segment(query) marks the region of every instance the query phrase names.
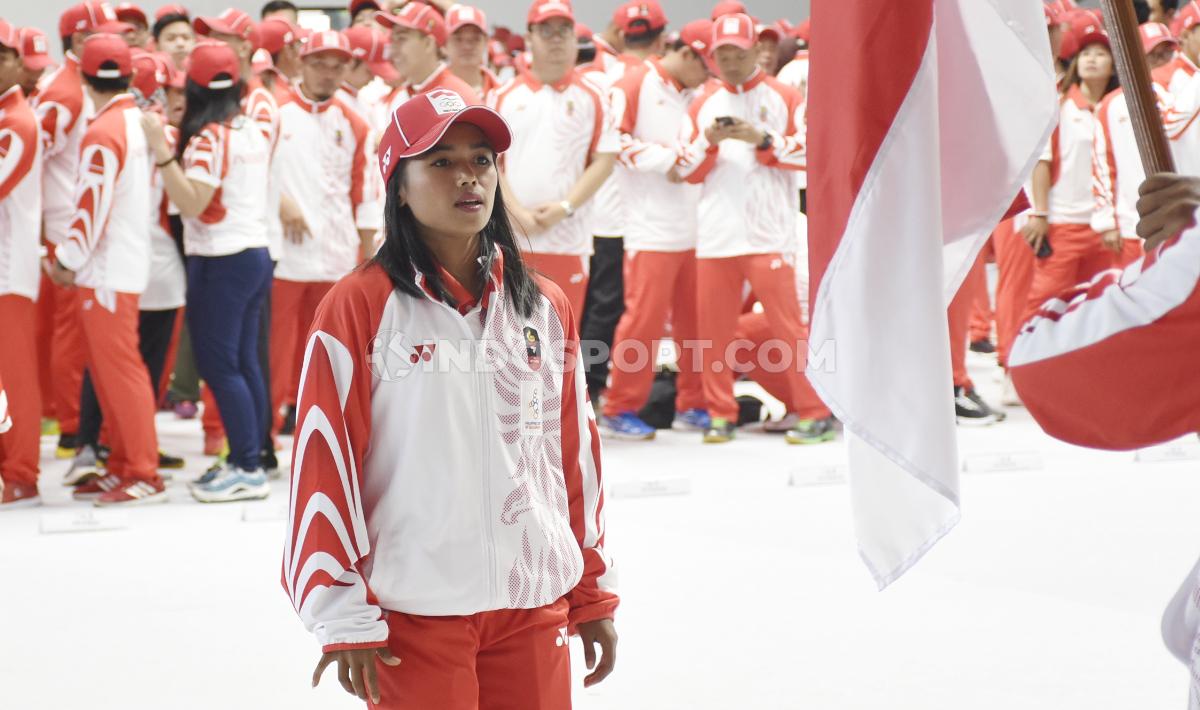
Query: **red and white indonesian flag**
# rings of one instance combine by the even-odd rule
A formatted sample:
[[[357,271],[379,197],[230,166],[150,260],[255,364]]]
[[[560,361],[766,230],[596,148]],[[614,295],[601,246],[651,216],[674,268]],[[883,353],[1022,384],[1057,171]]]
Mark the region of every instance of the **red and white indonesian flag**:
[[[814,290],[810,349],[825,356],[810,363],[809,377],[820,395],[845,425],[849,452],[850,486],[860,553],[882,589],[900,576],[959,521],[958,468],[946,308],[983,243],[1020,191],[1053,127],[1057,109],[1044,14],[1040,0],[816,0],[813,7],[809,127],[810,282]]]

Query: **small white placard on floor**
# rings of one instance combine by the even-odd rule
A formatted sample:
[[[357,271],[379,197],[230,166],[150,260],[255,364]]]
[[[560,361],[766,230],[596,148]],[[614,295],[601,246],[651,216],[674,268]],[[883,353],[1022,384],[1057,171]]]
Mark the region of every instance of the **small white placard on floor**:
[[[965,456],[963,460],[963,471],[972,473],[1029,471],[1042,469],[1044,465],[1041,454],[1037,452],[1025,451],[976,454]]]
[[[249,523],[278,522],[286,520],[288,508],[287,504],[271,503],[248,503],[243,508],[242,521]]]
[[[691,480],[686,477],[657,477],[634,480],[618,481],[610,484],[609,491],[612,496],[622,498],[653,497],[679,495],[685,495],[691,493]]]
[[[826,465],[822,466],[807,466],[792,470],[789,474],[788,483],[789,487],[801,487],[842,484],[847,482],[848,476],[848,468],[843,465]]]
[[[74,511],[43,514],[40,519],[40,533],[45,534],[68,533],[82,533],[125,529],[128,525],[127,515],[123,512],[107,511],[95,509],[83,509]]]
[[[1152,463],[1196,460],[1200,459],[1200,444],[1194,440],[1178,440],[1165,444],[1138,450],[1135,455],[1135,461],[1142,463]]]

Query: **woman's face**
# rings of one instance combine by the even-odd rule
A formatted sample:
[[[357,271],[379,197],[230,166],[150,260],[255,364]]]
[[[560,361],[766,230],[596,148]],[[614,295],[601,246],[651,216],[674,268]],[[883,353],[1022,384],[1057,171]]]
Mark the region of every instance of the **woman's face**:
[[[179,21],[171,24],[162,29],[156,44],[159,50],[165,52],[171,56],[177,68],[182,69],[184,61],[192,49],[195,42],[195,38],[191,26],[186,22]]]
[[[180,127],[186,107],[186,97],[183,89],[167,88],[165,92],[166,96],[166,115],[169,123],[174,126]]]
[[[1097,43],[1087,45],[1080,53],[1078,71],[1080,79],[1085,81],[1096,80],[1107,81],[1113,76],[1113,59],[1111,53],[1104,45]]]
[[[450,127],[439,143],[427,153],[407,160],[400,195],[404,203],[409,206],[424,235],[457,238],[470,238],[482,231],[491,218],[498,181],[495,156],[483,133],[475,126],[459,123]]]

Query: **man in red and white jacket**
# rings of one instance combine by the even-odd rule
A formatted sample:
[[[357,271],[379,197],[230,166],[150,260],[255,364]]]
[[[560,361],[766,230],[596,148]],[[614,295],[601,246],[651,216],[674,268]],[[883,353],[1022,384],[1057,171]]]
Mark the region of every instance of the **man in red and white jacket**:
[[[571,5],[555,0],[536,0],[527,15],[532,65],[491,96],[488,102],[513,127],[514,143],[502,159],[502,185],[509,210],[515,217],[517,227],[527,262],[562,288],[576,313],[582,313],[588,280],[588,262],[593,250],[592,199],[612,172],[620,139],[605,95],[575,68],[576,49],[575,22]]]
[[[1152,74],[1155,83],[1167,90],[1172,99],[1163,112],[1164,125],[1172,147],[1177,170],[1182,174],[1200,174],[1200,71],[1196,68],[1200,58],[1200,4],[1195,0],[1189,0],[1177,13],[1171,25],[1172,34],[1178,39],[1180,50],[1170,62],[1154,70]]]
[[[333,284],[374,253],[374,236],[382,225],[382,208],[369,172],[375,172],[371,155],[376,142],[365,120],[334,95],[352,53],[347,38],[337,30],[314,33],[303,47],[301,58],[301,77],[280,109],[282,136],[274,157],[282,191],[301,211],[306,229],[287,232],[273,282],[271,305],[271,398],[276,430],[282,422],[278,412],[283,405],[294,406],[303,354],[303,341],[320,302]]]
[[[447,30],[445,22],[437,10],[423,2],[409,2],[394,14],[380,12],[375,15],[375,22],[390,32],[392,39],[392,61],[406,82],[392,97],[389,106],[389,114],[411,97],[441,89],[453,90],[471,104],[481,103],[481,99],[469,85],[454,74],[446,63],[441,60],[440,49],[446,44]]]
[[[801,131],[803,102],[799,92],[766,75],[758,65],[756,48],[758,35],[754,21],[744,13],[720,16],[714,23],[712,46],[719,81],[711,84],[689,107],[689,144],[678,173],[689,182],[703,185],[698,214],[697,270],[700,337],[705,340],[703,386],[712,423],[704,441],[719,444],[732,439],[738,411],[733,395],[733,355],[730,351],[741,306],[742,284],[748,280],[777,336],[792,349],[790,373],[793,393],[803,390],[804,353],[800,352],[804,336],[793,268],[799,200],[794,174],[806,167],[806,152]]]
[[[39,121],[43,143],[43,230],[45,239],[51,249],[65,241],[75,210],[73,198],[82,137],[94,108],[84,90],[79,68],[79,55],[86,37],[97,32],[121,33],[130,26],[117,21],[115,13],[107,3],[90,0],[66,9],[59,18],[59,34],[69,45],[63,64],[44,80],[43,88],[33,105]],[[60,459],[74,457],[79,419],[80,396],[86,351],[78,321],[79,304],[75,290],[55,289],[53,296],[55,307],[51,353],[45,358],[53,372],[53,408],[62,433],[57,454]]]
[[[131,50],[119,35],[97,33],[85,41],[80,66],[87,90],[98,109],[82,139],[79,172],[76,184],[76,213],[65,241],[57,249],[48,273],[60,285],[78,287],[81,323],[88,351],[88,365],[103,411],[111,413],[120,423],[112,428],[106,476],[77,486],[75,497],[96,500],[97,505],[119,505],[166,501],[165,488],[157,470],[159,460],[154,420],[156,398],[138,346],[139,297],[149,283],[151,256],[150,232],[152,163],[134,96],[127,92],[132,74]]]
[[[378,137],[387,124],[387,101],[381,101],[380,97],[364,90],[375,81],[394,82],[398,75],[390,60],[390,38],[375,26],[358,25],[344,30],[353,57],[336,95],[345,105],[363,118]]]
[[[1200,177],[1161,174],[1150,177],[1140,188],[1138,235],[1147,239],[1146,257],[1121,271],[1108,271],[1047,301],[1023,327],[1009,356],[1013,380],[1031,414],[1048,434],[1069,443],[1106,450],[1127,450],[1170,441],[1200,431],[1200,377],[1196,377],[1196,352],[1200,339],[1200,228],[1196,227],[1196,210],[1200,203]],[[1161,625],[1168,649],[1191,669],[1191,709],[1200,699],[1200,566],[1197,562],[1169,606]],[[1114,367],[1114,363],[1133,363],[1134,367]]]
[[[679,137],[687,116],[690,92],[708,81],[707,57],[712,36],[712,21],[698,20],[684,27],[678,40],[662,59],[651,58],[638,68],[627,71],[611,93],[614,118],[620,129],[621,150],[615,175],[609,180],[617,183],[630,216],[625,229],[624,312],[616,328],[611,385],[605,398],[601,425],[609,435],[627,439],[650,439],[656,431],[636,416],[649,395],[658,347],[670,314],[671,334],[679,352],[675,425],[684,428],[707,428],[708,421],[697,362],[699,353],[694,350],[697,333],[695,254],[699,187],[681,182],[676,167],[683,146]]]
[[[41,190],[41,141],[36,116],[24,99],[18,83],[22,72],[17,29],[0,18],[0,320],[4,325],[4,335],[0,340],[0,371],[7,377],[9,397],[0,418],[11,425],[0,441],[0,510],[20,505],[30,505],[38,502],[39,446],[41,407],[35,334],[36,306],[39,272],[38,261]],[[7,419],[10,410],[15,419]]]
[[[448,9],[445,19],[447,36],[445,50],[449,67],[454,74],[468,84],[481,99],[500,87],[501,81],[487,66],[487,56],[489,31],[486,14],[479,8],[456,3]]]

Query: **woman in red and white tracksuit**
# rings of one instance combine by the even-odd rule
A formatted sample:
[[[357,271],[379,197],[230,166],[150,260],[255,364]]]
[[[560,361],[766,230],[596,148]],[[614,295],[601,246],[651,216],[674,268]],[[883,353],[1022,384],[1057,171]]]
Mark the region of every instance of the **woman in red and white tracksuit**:
[[[375,707],[449,710],[508,707],[558,709],[570,707],[569,633],[581,634],[589,667],[595,665],[594,643],[600,643],[604,658],[585,684],[602,681],[615,663],[613,568],[604,548],[603,498],[597,430],[584,385],[575,318],[561,289],[525,269],[506,215],[494,159],[512,142],[509,129],[500,116],[447,90],[418,96],[398,107],[379,147],[379,163],[386,187],[386,239],[375,259],[334,285],[319,307],[309,335],[299,393],[289,513],[282,582],[297,612],[324,648],[314,679],[336,660],[343,686]]]
[[[1095,205],[1092,174],[1094,117],[1095,108],[1107,94],[1118,87],[1108,36],[1097,24],[1079,33],[1080,52],[1073,61],[1062,84],[1059,123],[1041,160],[1035,168],[1032,183],[1033,211],[1022,232],[1038,255],[1027,301],[1027,310],[1032,310],[1053,295],[1114,265],[1116,257],[1091,226]]]

